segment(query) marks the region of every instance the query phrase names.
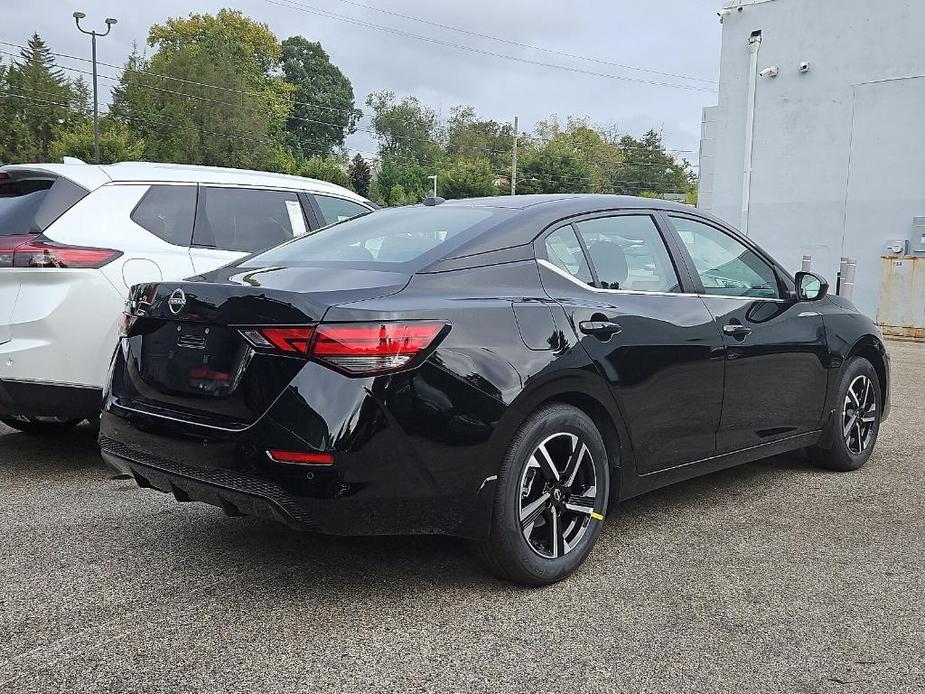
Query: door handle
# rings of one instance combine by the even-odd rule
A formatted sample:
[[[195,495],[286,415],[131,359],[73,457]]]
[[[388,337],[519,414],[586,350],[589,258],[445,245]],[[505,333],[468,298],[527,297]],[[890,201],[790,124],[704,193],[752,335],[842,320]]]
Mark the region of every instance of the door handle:
[[[622,332],[622,328],[619,324],[609,321],[591,320],[593,321],[583,321],[579,323],[579,329],[582,333],[594,336],[604,340],[608,339],[613,335]]]
[[[723,332],[728,335],[732,336],[736,338],[742,339],[752,333],[752,329],[740,324],[731,324],[723,326]]]

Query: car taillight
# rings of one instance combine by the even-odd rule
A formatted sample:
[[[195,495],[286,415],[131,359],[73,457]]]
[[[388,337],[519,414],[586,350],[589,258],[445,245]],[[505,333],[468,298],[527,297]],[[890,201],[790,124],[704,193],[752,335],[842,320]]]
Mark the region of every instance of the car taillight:
[[[350,375],[362,376],[389,373],[415,364],[416,358],[430,349],[447,328],[447,323],[433,321],[409,321],[403,322],[355,323],[333,323],[302,327],[258,327],[242,329],[241,333],[256,349],[273,350],[293,356],[307,356]]]
[[[308,355],[309,347],[314,331],[314,327],[286,327],[278,328],[262,327],[260,328],[245,329],[240,332],[252,345],[259,348],[274,348],[282,352],[293,355]]]
[[[400,369],[410,364],[419,353],[428,349],[447,324],[440,322],[384,322],[364,324],[320,324],[316,330],[310,354],[315,358],[349,374],[360,375],[383,373]]]
[[[91,269],[103,267],[122,255],[121,251],[109,249],[71,246],[38,239],[20,245],[14,249],[12,266],[23,268],[58,268]]]

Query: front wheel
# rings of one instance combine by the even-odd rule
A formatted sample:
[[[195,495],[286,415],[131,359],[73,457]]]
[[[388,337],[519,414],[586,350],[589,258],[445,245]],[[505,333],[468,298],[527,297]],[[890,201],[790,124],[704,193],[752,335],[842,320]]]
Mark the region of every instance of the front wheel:
[[[543,407],[526,420],[515,435],[499,471],[497,489],[489,539],[475,544],[475,553],[492,572],[503,578],[531,586],[547,585],[564,579],[587,558],[600,532],[609,496],[609,463],[603,439],[595,424],[584,412],[570,405],[557,403]]]
[[[43,418],[38,418],[22,416],[0,416],[0,422],[9,427],[30,435],[38,436],[58,433],[72,429],[80,423],[83,419]]]
[[[881,387],[877,373],[872,364],[866,359],[858,357],[853,359],[846,365],[840,386],[838,403],[840,407],[833,415],[834,421],[830,424],[835,428],[831,448],[812,447],[807,450],[810,460],[819,466],[841,471],[857,470],[865,464],[871,455],[878,437],[882,404]]]

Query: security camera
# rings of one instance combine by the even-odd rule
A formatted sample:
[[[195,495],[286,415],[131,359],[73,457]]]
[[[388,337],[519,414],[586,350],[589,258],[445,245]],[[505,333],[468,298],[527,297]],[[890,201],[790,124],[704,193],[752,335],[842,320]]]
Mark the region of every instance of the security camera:
[[[725,8],[717,12],[717,17],[718,15],[721,19],[725,17],[730,16],[733,12],[734,11],[730,8]]]
[[[780,71],[779,66],[770,66],[759,72],[760,77],[777,77]]]
[[[810,68],[810,64],[809,62],[805,60],[800,62],[799,67],[799,71],[802,73],[806,73],[808,72]]]

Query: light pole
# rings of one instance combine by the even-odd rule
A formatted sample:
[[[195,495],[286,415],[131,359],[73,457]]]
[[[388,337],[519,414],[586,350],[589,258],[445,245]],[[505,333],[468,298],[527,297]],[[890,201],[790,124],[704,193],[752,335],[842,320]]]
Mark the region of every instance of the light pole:
[[[117,20],[113,18],[106,18],[105,23],[107,26],[105,33],[84,30],[80,25],[80,20],[86,18],[86,14],[78,11],[73,13],[77,27],[81,32],[91,36],[92,50],[93,106],[94,157],[94,163],[98,164],[100,160],[99,143],[98,102],[97,55],[97,37],[107,36],[110,32],[113,25],[117,23]]]
[[[436,198],[437,196],[437,175],[430,175],[426,178],[433,180],[433,197]]]

